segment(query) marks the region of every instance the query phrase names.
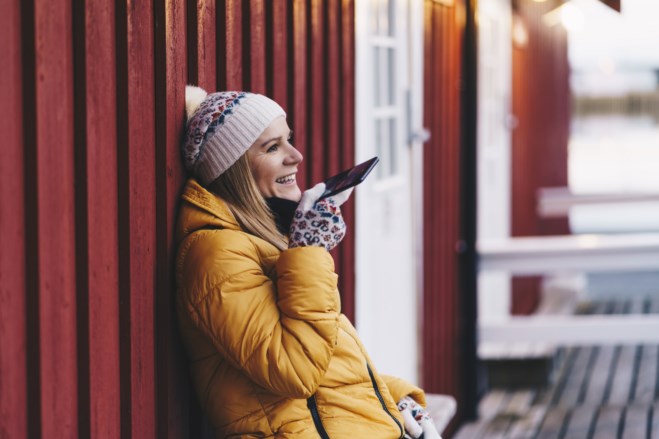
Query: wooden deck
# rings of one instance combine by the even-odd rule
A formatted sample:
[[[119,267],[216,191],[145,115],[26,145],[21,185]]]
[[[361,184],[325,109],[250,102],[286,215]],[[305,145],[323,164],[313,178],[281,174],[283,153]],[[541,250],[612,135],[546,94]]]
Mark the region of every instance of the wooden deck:
[[[492,390],[482,400],[479,408],[480,420],[464,425],[455,437],[459,439],[529,438],[540,439],[558,438],[593,439],[621,438],[628,439],[659,439],[659,345],[603,345],[565,348],[559,349],[560,367],[552,385],[541,389]],[[659,313],[659,299],[636,298],[616,302],[604,301],[591,304],[585,311],[590,314],[610,314]]]

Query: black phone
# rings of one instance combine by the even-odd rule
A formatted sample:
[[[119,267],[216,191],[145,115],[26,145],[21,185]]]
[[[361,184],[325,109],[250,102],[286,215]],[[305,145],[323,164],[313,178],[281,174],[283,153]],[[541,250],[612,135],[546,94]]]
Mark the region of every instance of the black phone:
[[[357,185],[364,181],[367,176],[379,161],[379,157],[374,157],[366,161],[340,173],[324,181],[327,187],[319,199],[329,197]]]

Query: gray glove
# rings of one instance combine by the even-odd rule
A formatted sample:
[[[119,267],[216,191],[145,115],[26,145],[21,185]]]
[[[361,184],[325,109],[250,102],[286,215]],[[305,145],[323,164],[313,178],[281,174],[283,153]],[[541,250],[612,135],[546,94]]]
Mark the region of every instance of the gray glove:
[[[403,417],[405,426],[406,438],[441,439],[432,420],[426,410],[409,396],[405,396],[396,404]]]

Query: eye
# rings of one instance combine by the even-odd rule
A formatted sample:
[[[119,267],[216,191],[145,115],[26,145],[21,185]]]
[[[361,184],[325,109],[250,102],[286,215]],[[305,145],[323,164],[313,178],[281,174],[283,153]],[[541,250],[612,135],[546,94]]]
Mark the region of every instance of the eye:
[[[279,146],[279,145],[275,143],[276,144],[271,145],[267,150],[267,153],[271,153],[277,151]]]
[[[289,133],[288,137],[287,138],[288,142],[291,142],[292,144],[293,136],[293,132],[292,129]]]

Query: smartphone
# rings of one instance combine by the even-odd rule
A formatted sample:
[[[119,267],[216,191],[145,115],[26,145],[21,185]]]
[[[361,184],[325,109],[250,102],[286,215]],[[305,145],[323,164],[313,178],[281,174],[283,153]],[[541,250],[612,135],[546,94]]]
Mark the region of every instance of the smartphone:
[[[379,161],[379,157],[374,157],[366,161],[340,173],[324,181],[327,187],[319,199],[329,197],[357,185],[364,181],[367,176]]]

